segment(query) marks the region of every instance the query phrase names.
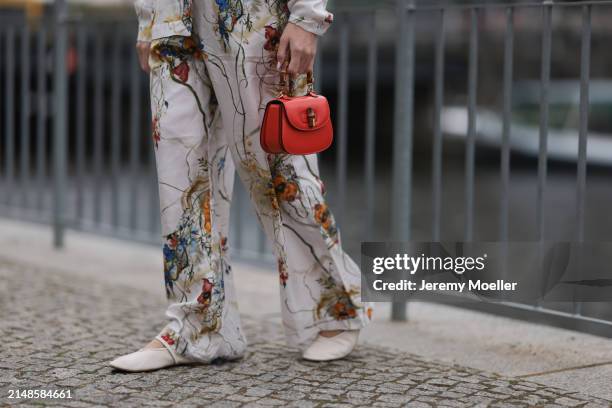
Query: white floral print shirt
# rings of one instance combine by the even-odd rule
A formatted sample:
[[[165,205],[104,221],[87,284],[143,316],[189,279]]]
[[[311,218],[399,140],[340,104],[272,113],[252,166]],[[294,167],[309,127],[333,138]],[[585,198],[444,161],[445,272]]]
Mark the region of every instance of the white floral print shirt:
[[[194,0],[135,0],[135,7],[139,22],[138,41],[149,41],[174,35],[187,36],[191,35],[192,25],[191,5]],[[280,0],[286,1],[289,12],[289,21],[316,35],[322,35],[326,32],[333,20],[333,14],[326,10],[327,0]],[[226,2],[230,0],[215,0],[218,2]]]

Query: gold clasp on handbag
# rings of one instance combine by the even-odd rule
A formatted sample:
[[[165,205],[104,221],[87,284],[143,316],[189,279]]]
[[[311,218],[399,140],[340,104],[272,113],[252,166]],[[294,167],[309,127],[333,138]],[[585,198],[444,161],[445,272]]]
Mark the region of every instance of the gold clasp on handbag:
[[[316,126],[316,115],[313,108],[311,107],[310,106],[307,110],[308,127],[313,128]]]

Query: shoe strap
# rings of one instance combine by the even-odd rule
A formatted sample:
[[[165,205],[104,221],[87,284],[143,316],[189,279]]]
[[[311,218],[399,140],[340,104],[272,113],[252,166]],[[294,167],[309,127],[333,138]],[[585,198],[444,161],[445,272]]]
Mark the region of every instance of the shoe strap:
[[[157,340],[167,349],[172,357],[175,364],[178,362],[178,357],[173,347],[166,342],[161,336],[162,332],[161,332],[154,338]]]

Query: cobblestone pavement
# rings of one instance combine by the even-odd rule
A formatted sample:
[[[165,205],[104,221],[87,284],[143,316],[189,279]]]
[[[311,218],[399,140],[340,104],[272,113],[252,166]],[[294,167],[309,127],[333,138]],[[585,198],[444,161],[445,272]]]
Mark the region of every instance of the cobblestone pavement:
[[[82,407],[165,406],[193,407],[200,406],[223,407],[253,406],[320,407],[396,407],[553,406],[610,407],[611,402],[526,381],[500,377],[494,374],[424,360],[418,357],[369,346],[360,346],[347,360],[325,364],[311,363],[299,360],[297,352],[284,345],[280,327],[273,323],[256,321],[245,316],[244,323],[251,347],[242,361],[209,365],[181,366],[149,373],[124,374],[109,368],[106,363],[118,355],[135,350],[151,339],[163,325],[164,302],[146,293],[100,283],[50,270],[35,270],[0,260],[0,330],[3,346],[0,352],[0,400],[4,407],[16,404]],[[7,398],[11,389],[70,389],[73,399],[17,400]]]

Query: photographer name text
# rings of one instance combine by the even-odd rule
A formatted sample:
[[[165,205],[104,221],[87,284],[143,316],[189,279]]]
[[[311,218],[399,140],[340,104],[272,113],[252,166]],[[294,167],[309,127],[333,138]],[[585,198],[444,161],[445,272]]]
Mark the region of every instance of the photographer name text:
[[[394,282],[386,282],[382,280],[375,280],[373,283],[373,288],[378,291],[448,291],[463,292],[467,289],[469,291],[512,291],[516,290],[517,283],[500,280],[493,282],[487,282],[480,280],[461,282],[429,282],[425,280],[416,281],[410,280],[402,280]]]

